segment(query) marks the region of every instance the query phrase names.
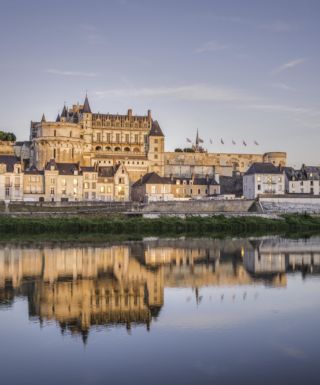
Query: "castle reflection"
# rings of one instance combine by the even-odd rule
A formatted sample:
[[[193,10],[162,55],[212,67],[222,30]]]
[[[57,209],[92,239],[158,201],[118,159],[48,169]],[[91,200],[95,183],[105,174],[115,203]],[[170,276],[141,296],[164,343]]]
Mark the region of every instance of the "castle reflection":
[[[222,240],[200,239],[178,239],[174,240],[152,239],[118,245],[80,245],[62,244],[20,245],[4,244],[0,246],[0,308],[12,305],[16,297],[22,296],[28,299],[29,317],[37,319],[40,323],[54,321],[58,323],[62,331],[81,335],[85,342],[91,327],[124,325],[129,331],[133,325],[142,324],[148,329],[153,319],[157,318],[164,303],[164,287],[192,287],[197,297],[201,286],[235,286],[261,283],[273,286],[287,286],[287,275],[298,270],[304,275],[320,273],[320,238],[312,238],[307,241],[272,238],[260,238],[258,239],[228,239]]]

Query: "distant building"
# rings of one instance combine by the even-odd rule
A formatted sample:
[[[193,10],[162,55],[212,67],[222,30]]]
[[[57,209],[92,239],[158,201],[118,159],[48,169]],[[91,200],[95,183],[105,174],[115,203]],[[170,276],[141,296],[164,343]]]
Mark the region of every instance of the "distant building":
[[[254,163],[244,175],[243,178],[243,194],[245,198],[250,199],[255,199],[258,195],[267,194],[285,194],[285,180],[284,171],[280,168],[276,167],[271,163]]]
[[[290,167],[285,167],[285,178],[286,192],[290,194],[303,194],[320,195],[320,186],[319,188],[320,180],[320,168],[312,166],[306,166],[304,164],[300,170],[296,170]]]
[[[192,176],[191,178],[162,177],[155,173],[148,173],[132,185],[132,200],[137,201],[164,201],[176,199],[192,199],[203,198],[212,195],[218,195],[220,192],[220,186],[214,178],[209,176],[202,178]]]
[[[23,199],[23,177],[22,166],[19,160],[15,156],[11,155],[0,155],[0,200],[5,201],[18,201]]]

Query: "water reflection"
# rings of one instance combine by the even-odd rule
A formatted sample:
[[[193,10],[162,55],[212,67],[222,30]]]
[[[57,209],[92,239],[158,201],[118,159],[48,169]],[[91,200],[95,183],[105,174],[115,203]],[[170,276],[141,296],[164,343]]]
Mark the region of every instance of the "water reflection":
[[[260,238],[258,239],[229,239],[223,240],[201,239],[178,239],[174,240],[147,239],[141,242],[126,243],[119,245],[69,245],[62,244],[20,245],[4,244],[0,246],[0,309],[12,306],[16,297],[27,297],[29,317],[42,323],[53,321],[57,322],[61,331],[79,335],[86,341],[90,328],[99,326],[108,327],[123,325],[129,331],[133,325],[144,325],[148,331],[153,320],[158,317],[164,302],[164,288],[169,287],[192,287],[196,302],[201,301],[200,289],[206,286],[233,286],[258,284],[284,288],[287,284],[287,275],[298,271],[304,276],[320,273],[320,238],[313,238],[307,241],[276,238]]]

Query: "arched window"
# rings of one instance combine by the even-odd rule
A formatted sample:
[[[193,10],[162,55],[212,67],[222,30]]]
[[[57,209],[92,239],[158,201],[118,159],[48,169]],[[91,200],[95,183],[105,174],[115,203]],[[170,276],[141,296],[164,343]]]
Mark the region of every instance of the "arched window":
[[[106,152],[107,151],[111,151],[111,147],[110,146],[106,146],[108,147],[105,147]]]
[[[53,159],[57,158],[56,157],[56,149],[53,149]]]
[[[54,137],[56,137],[56,130],[54,130]]]
[[[95,150],[97,151],[101,151],[102,147],[101,149],[101,146],[96,146]]]
[[[126,152],[130,152],[130,148],[129,147],[125,147],[124,150]]]
[[[121,151],[121,148],[119,147],[115,147],[114,151]]]
[[[133,149],[133,152],[137,152],[136,153],[140,152],[140,149],[136,147]]]

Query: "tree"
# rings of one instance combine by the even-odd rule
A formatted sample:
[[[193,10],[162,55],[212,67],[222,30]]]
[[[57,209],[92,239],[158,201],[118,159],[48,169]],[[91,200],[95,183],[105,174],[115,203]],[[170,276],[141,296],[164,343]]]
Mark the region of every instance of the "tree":
[[[3,141],[14,141],[12,142],[16,141],[16,137],[14,133],[8,132],[0,131],[0,140]]]

